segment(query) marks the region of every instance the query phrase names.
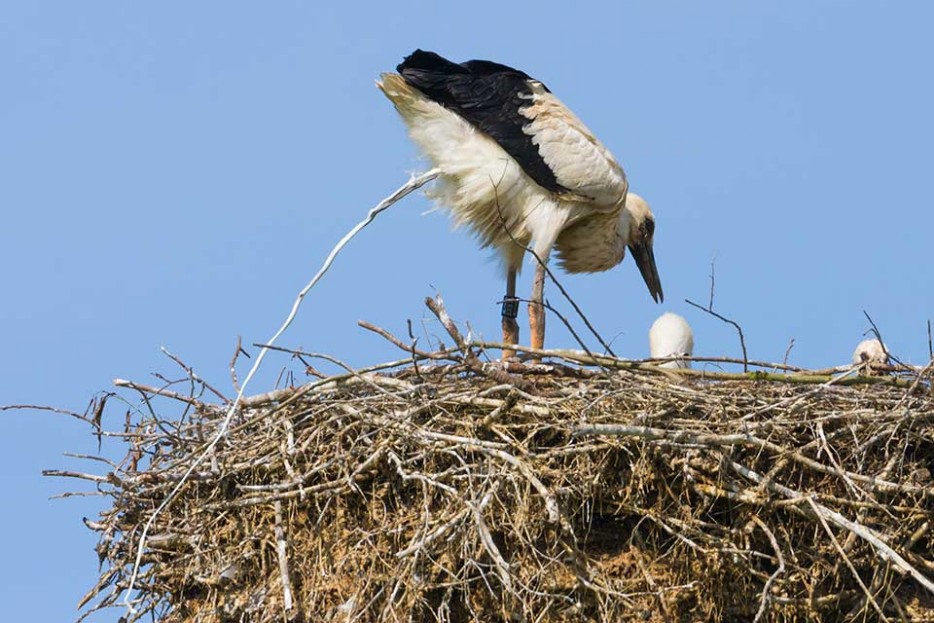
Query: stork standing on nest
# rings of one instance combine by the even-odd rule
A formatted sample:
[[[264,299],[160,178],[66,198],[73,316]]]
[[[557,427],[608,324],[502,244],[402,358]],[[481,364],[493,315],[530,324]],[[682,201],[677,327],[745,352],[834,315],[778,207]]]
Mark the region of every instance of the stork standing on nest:
[[[385,73],[377,84],[401,114],[415,143],[441,172],[432,196],[451,211],[456,225],[467,225],[485,246],[493,246],[501,255],[506,273],[506,292],[503,304],[503,341],[509,345],[518,343],[516,280],[527,247],[537,258],[529,309],[532,348],[543,348],[545,323],[543,300],[545,264],[554,248],[562,268],[571,273],[603,272],[622,262],[628,247],[655,302],[664,300],[653,252],[654,217],[645,200],[629,192],[625,173],[612,155],[586,127],[543,83],[516,69],[490,61],[472,60],[457,65],[432,52],[417,50],[396,67],[399,74]]]

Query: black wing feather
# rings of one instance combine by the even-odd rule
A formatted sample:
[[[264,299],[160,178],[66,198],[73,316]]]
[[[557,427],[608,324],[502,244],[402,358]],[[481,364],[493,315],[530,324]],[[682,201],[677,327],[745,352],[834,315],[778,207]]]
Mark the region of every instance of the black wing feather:
[[[531,93],[529,83],[532,78],[527,74],[511,67],[490,61],[474,60],[459,64],[449,61],[436,53],[417,50],[396,67],[404,80],[432,100],[455,112],[497,142],[522,168],[535,182],[551,192],[561,193],[570,191],[558,183],[555,174],[545,161],[529,135],[522,128],[531,121],[519,113],[520,108],[528,106]]]

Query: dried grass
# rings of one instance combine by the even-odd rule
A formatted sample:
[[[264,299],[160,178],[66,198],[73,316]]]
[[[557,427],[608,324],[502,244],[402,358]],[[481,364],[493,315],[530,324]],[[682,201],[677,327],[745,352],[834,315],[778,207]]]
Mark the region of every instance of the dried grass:
[[[934,620],[934,535],[934,407],[930,368],[875,376],[766,370],[742,374],[667,371],[646,363],[552,351],[544,364],[504,366],[484,361],[485,351],[452,335],[461,348],[431,353],[410,350],[411,357],[380,370],[357,371],[245,399],[227,434],[155,522],[146,543],[131,620],[151,617],[165,622],[276,621],[791,621]],[[142,526],[203,449],[224,417],[225,405],[126,382],[145,396],[145,407],[120,430],[106,433],[126,441],[127,457],[105,476],[57,473],[94,479],[113,504],[91,528],[100,531],[101,580],[81,603],[87,612],[118,604],[131,574]]]

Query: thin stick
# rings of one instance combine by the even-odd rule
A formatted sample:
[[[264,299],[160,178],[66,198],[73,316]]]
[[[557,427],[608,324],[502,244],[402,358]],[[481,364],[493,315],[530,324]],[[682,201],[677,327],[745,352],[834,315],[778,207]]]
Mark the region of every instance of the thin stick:
[[[283,352],[293,355],[293,358],[298,359],[306,368],[306,374],[314,376],[320,379],[327,379],[327,375],[318,370],[305,359],[306,357],[317,358],[322,358],[329,359],[328,356],[316,353],[312,353],[300,350],[277,346],[269,344],[257,343],[253,343],[252,346],[260,348],[265,347],[272,351]]]
[[[934,341],[932,341],[932,324],[930,319],[928,319],[927,322],[928,348],[929,346],[929,359],[934,361]]]
[[[53,413],[64,414],[83,421],[88,422],[100,430],[100,426],[96,425],[87,417],[71,411],[47,406],[23,404],[17,404],[13,405],[6,405],[0,406],[0,411],[13,410],[36,410],[52,412]]]
[[[754,515],[751,519],[767,536],[779,562],[778,568],[770,575],[763,588],[761,599],[760,606],[752,623],[758,623],[764,614],[766,606],[771,596],[770,594],[771,588],[777,577],[785,572],[785,561],[775,536],[762,519]]]
[[[863,310],[864,315],[870,323],[871,327],[871,331],[876,339],[880,342],[884,353],[886,357],[886,363],[893,361],[901,365],[905,365],[889,351],[879,329],[867,312]]]
[[[66,470],[56,470],[48,469],[41,472],[43,476],[52,477],[56,477],[73,478],[91,481],[93,482],[104,483],[110,482],[106,476],[102,476]]]
[[[194,381],[199,383],[218,397],[225,403],[229,402],[229,399],[216,389],[209,384],[203,379],[196,374],[192,368],[183,362],[180,358],[169,351],[165,347],[161,347],[161,351],[180,366],[189,376]]]
[[[783,365],[787,365],[788,360],[792,349],[794,347],[795,341],[794,337],[790,338],[788,346],[787,346],[783,360]]]
[[[410,347],[410,351],[412,355],[412,363],[414,372],[416,376],[420,381],[423,380],[418,364],[417,350],[416,348],[418,341],[418,337],[415,336],[413,331],[411,319],[407,319],[407,326],[408,334],[411,340]]]
[[[688,299],[685,299],[685,302],[735,327],[738,332],[741,347],[743,355],[744,372],[748,372],[748,357],[742,329],[740,325],[736,322],[723,316]]]
[[[366,321],[360,320],[357,325],[382,337],[402,350],[424,359],[445,360],[453,360],[455,359],[451,353],[435,352],[431,353],[419,350],[414,347],[418,339],[413,337],[413,342],[410,344],[406,344],[384,329]],[[410,336],[412,335],[410,329]]]
[[[204,450],[190,465],[176,485],[150,516],[141,533],[131,576],[125,592],[124,603],[131,618],[136,614],[136,609],[131,602],[131,597],[139,572],[148,533],[157,517],[175,498],[187,482],[191,474],[206,458],[226,433],[234,415],[238,410],[248,384],[259,368],[269,349],[263,346],[242,384],[234,401],[230,404],[224,419],[216,434]],[[346,244],[382,212],[412,192],[437,178],[441,172],[437,167],[411,179],[405,184],[370,210],[366,217],[351,229],[330,252],[320,269],[298,294],[287,317],[281,326],[266,343],[271,345],[287,330],[294,320],[305,297],[330,268],[336,257]]]
[[[145,395],[160,396],[171,398],[192,405],[197,405],[202,404],[199,400],[183,394],[164,388],[158,388],[151,386],[141,384],[131,381],[117,378],[112,380],[113,386],[133,389]]]
[[[713,310],[715,288],[715,267],[716,255],[711,260],[710,284],[710,288],[708,308],[706,309]]]
[[[229,365],[232,385],[235,390],[239,391],[240,387],[236,372],[236,364],[241,353],[250,358],[249,354],[242,348],[242,337],[238,335],[236,348]]]
[[[278,562],[283,591],[284,610],[288,613],[293,609],[293,603],[288,563],[287,548],[287,543],[283,526],[282,505],[280,500],[276,500],[274,504],[274,514],[275,520],[274,533],[276,538]]]

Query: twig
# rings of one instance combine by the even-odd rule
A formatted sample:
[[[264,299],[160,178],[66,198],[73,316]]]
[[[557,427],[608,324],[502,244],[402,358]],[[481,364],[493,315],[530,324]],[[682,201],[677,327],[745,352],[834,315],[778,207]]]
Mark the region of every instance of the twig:
[[[229,365],[230,372],[233,388],[239,392],[240,387],[236,372],[236,364],[240,354],[243,353],[248,359],[250,356],[242,347],[242,338],[238,334],[236,348]]]
[[[711,260],[711,268],[709,276],[710,280],[710,288],[709,297],[708,310],[713,310],[715,287],[715,266],[716,256],[713,256]]]
[[[720,314],[704,307],[686,298],[685,302],[735,327],[738,333],[743,356],[744,372],[748,372],[748,357],[743,332],[741,326],[736,322],[723,316]]]
[[[426,297],[425,304],[441,323],[463,354],[465,364],[473,371],[485,376],[489,376],[500,382],[509,383],[520,389],[529,389],[532,385],[520,377],[502,370],[489,370],[480,362],[471,346],[466,343],[444,306],[440,293],[436,293],[435,297]]]
[[[65,470],[42,470],[42,475],[49,477],[59,477],[81,479],[101,483],[111,482],[109,477]]]
[[[428,352],[419,350],[415,348],[415,343],[410,344],[406,344],[384,329],[366,321],[360,320],[357,325],[382,337],[402,350],[413,354],[422,359],[441,360],[452,360],[453,358],[451,354],[444,352]]]
[[[783,365],[787,365],[788,359],[790,355],[792,349],[795,343],[795,339],[792,337],[790,339],[784,355],[783,361]]]
[[[497,569],[498,575],[506,593],[512,593],[512,583],[509,566],[503,557],[492,536],[483,517],[482,512],[475,504],[468,502],[482,544],[493,560]]]
[[[116,378],[112,382],[114,386],[133,389],[145,395],[158,396],[166,397],[195,406],[204,404],[198,400],[186,395],[164,388],[158,388],[151,386],[140,384],[132,381]]]
[[[932,341],[932,324],[930,318],[927,321],[927,332],[928,340],[929,356],[929,360],[934,360],[934,341]]]
[[[418,342],[418,337],[414,335],[411,319],[407,319],[407,329],[410,340],[410,351],[412,355],[412,364],[416,377],[422,380],[422,376],[418,364],[418,360],[416,347]]]
[[[790,404],[798,402],[820,393],[832,385],[842,383],[848,378],[858,378],[856,368],[852,367],[842,375],[832,376],[825,382],[803,394],[786,398],[759,408],[742,416],[742,420],[750,420],[762,414]]]
[[[218,397],[225,403],[229,403],[229,399],[223,394],[196,374],[192,368],[183,362],[180,358],[169,351],[164,346],[160,350],[168,357],[176,363],[188,374],[192,381],[195,381],[199,383]]]
[[[886,347],[885,342],[882,337],[881,333],[877,326],[869,315],[865,309],[861,310],[871,326],[870,331],[873,335],[880,343],[882,345],[883,351],[887,359],[889,358],[889,353]]]
[[[752,623],[758,623],[764,614],[768,602],[771,596],[770,592],[771,588],[778,576],[785,572],[785,561],[780,548],[774,535],[762,519],[754,515],[752,520],[767,536],[779,563],[779,565],[774,572],[770,575],[763,588],[761,597],[760,606]]]
[[[394,554],[395,558],[403,558],[409,556],[423,548],[447,533],[459,522],[463,520],[473,509],[469,506],[463,508],[450,519],[404,549]],[[481,507],[486,505],[481,500]],[[492,498],[492,493],[487,494]]]
[[[283,595],[284,609],[286,614],[290,613],[293,607],[293,603],[289,571],[287,549],[287,543],[283,526],[282,506],[281,501],[277,500],[274,503],[274,512],[275,522],[274,531],[277,547],[278,562],[283,591]]]
[[[645,563],[642,551],[648,549],[637,526],[632,532],[629,551],[632,554],[647,585],[650,590],[649,594],[654,594],[658,600],[659,604],[666,621],[673,620],[672,614],[665,599],[663,590],[660,590],[655,580],[649,571]],[[633,546],[632,541],[635,541],[635,547]]]
[[[99,430],[101,426],[95,425],[92,420],[85,416],[68,410],[46,406],[26,404],[15,404],[13,405],[6,405],[0,406],[0,411],[15,410],[33,410],[44,411],[66,415],[92,424]]]
[[[889,351],[885,341],[883,340],[882,335],[877,326],[867,312],[863,309],[863,313],[871,325],[871,331],[874,337],[878,340],[881,345],[886,358],[887,363],[889,360],[894,361],[900,365],[904,366],[905,364],[896,357]]]
[[[307,357],[326,358],[326,356],[316,353],[307,352],[301,350],[261,343],[253,343],[252,346],[260,348],[266,348],[269,350],[291,354],[300,361],[305,368],[306,374],[313,376],[319,379],[327,379],[327,375],[321,372],[304,359]]]

